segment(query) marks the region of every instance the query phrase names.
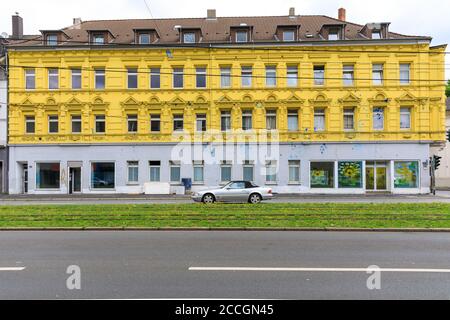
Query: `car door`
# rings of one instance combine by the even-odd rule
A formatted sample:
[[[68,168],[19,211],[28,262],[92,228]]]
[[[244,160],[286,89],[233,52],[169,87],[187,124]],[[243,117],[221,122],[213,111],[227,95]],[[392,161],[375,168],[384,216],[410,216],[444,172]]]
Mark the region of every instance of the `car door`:
[[[227,188],[226,197],[228,202],[239,202],[246,201],[247,199],[245,187],[245,183],[243,182],[234,182]]]

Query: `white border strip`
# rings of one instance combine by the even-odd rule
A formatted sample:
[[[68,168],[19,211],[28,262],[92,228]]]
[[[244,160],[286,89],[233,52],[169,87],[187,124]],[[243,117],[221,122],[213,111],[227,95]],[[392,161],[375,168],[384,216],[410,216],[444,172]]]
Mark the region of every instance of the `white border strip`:
[[[188,271],[242,271],[265,272],[372,272],[376,271],[383,272],[392,272],[425,273],[450,273],[450,269],[422,269],[400,268],[288,268],[252,267],[190,267]]]
[[[25,267],[0,267],[0,271],[21,271],[25,270]]]

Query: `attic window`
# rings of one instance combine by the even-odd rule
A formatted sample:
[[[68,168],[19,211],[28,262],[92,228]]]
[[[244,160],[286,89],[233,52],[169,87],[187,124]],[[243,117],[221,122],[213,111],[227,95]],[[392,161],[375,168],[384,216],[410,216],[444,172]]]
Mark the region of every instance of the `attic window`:
[[[328,40],[333,41],[340,40],[340,36],[339,31],[338,29],[332,29],[329,31]]]
[[[248,42],[248,32],[246,31],[237,31],[236,34],[236,42],[242,42],[240,43],[247,42]]]
[[[285,30],[287,31],[283,31],[283,41],[295,41],[295,31],[293,30]]]
[[[51,46],[56,46],[58,43],[58,35],[56,34],[48,34],[46,37],[46,45]]]
[[[149,33],[140,33],[138,38],[139,44],[150,44],[151,38]]]
[[[382,39],[382,34],[381,30],[373,30],[372,33],[372,39]]]
[[[195,43],[196,41],[196,37],[194,32],[187,32],[183,34],[183,42],[186,43]]]
[[[105,35],[103,34],[93,34],[92,39],[93,44],[98,45],[104,44],[105,42]]]

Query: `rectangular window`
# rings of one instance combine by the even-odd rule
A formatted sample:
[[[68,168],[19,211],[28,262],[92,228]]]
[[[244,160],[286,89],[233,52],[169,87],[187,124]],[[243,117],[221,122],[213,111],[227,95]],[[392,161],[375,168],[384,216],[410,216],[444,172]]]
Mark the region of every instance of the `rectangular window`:
[[[276,79],[277,76],[276,71],[276,67],[274,66],[266,66],[266,86],[271,87],[275,87],[277,82]]]
[[[203,183],[204,179],[204,167],[203,162],[200,162],[194,161],[193,166],[194,175],[193,182],[196,183]]]
[[[128,89],[137,89],[138,87],[138,70],[135,68],[128,68],[127,70],[128,72],[127,77]]]
[[[266,129],[269,130],[276,130],[277,128],[277,117],[276,110],[267,110],[266,113]]]
[[[375,107],[374,109],[373,107],[373,129],[376,130],[384,130],[384,125],[385,121],[384,116],[384,108]]]
[[[237,31],[236,34],[236,42],[248,42],[248,32],[246,31]]]
[[[48,69],[48,82],[49,88],[50,90],[54,90],[59,88],[59,76],[58,69]]]
[[[105,43],[105,36],[102,34],[94,34],[93,37],[93,41],[94,45],[100,45]]]
[[[36,163],[36,189],[60,189],[60,163]]]
[[[35,70],[33,69],[26,69],[25,71],[25,75],[26,89],[30,90],[35,89]]]
[[[200,68],[196,68],[196,87],[199,88],[206,88],[206,68],[202,67]]]
[[[253,164],[248,161],[246,161],[243,165],[243,180],[248,181],[253,181],[254,179],[254,168]]]
[[[339,188],[362,188],[363,184],[362,177],[363,179],[362,168],[362,162],[356,162],[344,161],[342,162],[338,162],[338,184]]]
[[[298,85],[298,66],[288,66],[287,69],[287,86],[290,87],[297,87]]]
[[[325,81],[325,66],[321,65],[317,65],[319,66],[314,66],[314,84],[317,86],[323,86]]]
[[[287,41],[292,42],[290,41],[295,41],[295,31],[291,30],[285,30],[287,31],[283,31],[283,41]]]
[[[273,183],[277,182],[277,165],[276,161],[268,161],[267,160],[265,170],[266,168],[266,179],[265,177],[266,183]]]
[[[151,161],[149,162],[150,180],[152,182],[160,182],[161,163],[160,161]]]
[[[137,133],[138,131],[138,116],[136,115],[128,115],[127,117],[127,121],[128,133]]]
[[[95,118],[95,132],[98,133],[105,133],[106,131],[106,124],[105,115],[96,115]]]
[[[344,86],[353,86],[354,84],[354,65],[344,65],[343,68],[343,82]]]
[[[340,39],[339,30],[336,30],[332,29],[331,31],[330,29],[328,36],[328,40],[333,41],[339,40]]]
[[[161,130],[161,116],[159,115],[151,115],[150,118],[150,126],[151,132],[160,132]]]
[[[403,129],[411,129],[411,108],[407,107],[402,107],[400,110],[400,128]]]
[[[91,189],[115,189],[115,164],[112,162],[91,162]]]
[[[326,126],[325,125],[325,110],[323,109],[315,109],[314,112],[314,131],[316,132],[325,131]]]
[[[106,84],[105,81],[105,69],[96,69],[95,72],[95,88],[98,89],[105,89]]]
[[[231,68],[226,67],[227,68],[223,67],[225,68],[221,68],[220,71],[221,77],[220,75],[221,83],[221,88],[227,88],[231,87]]]
[[[288,110],[288,131],[298,131],[299,129],[298,120],[298,110]]]
[[[174,68],[173,71],[173,87],[176,88],[183,88],[184,84],[184,72],[183,68]]]
[[[184,119],[183,114],[177,114],[173,115],[173,130],[176,131],[183,131],[184,127]]]
[[[248,67],[242,67],[241,70],[241,83],[242,87],[251,87],[252,85],[252,67],[250,66],[246,66]]]
[[[82,85],[82,73],[81,69],[72,69],[71,71],[72,89],[81,89]]]
[[[179,163],[174,161],[170,161],[170,181],[173,183],[179,183],[181,180],[181,168]]]
[[[128,180],[128,184],[137,184],[139,181],[139,162],[137,161],[129,161],[127,162]]]
[[[232,167],[231,163],[227,162],[223,162],[221,166],[221,182],[223,183],[231,181],[232,177]]]
[[[221,131],[227,131],[231,130],[231,115],[230,111],[222,111],[221,114]]]
[[[300,161],[298,160],[289,160],[288,164],[289,168],[289,183],[293,184],[297,184],[300,183]]]
[[[251,130],[252,128],[252,111],[250,110],[244,110],[242,113],[242,129],[245,130]]]
[[[25,132],[28,134],[34,134],[35,132],[35,116],[26,116],[25,119]]]
[[[82,131],[82,120],[81,115],[72,115],[71,120],[72,133],[76,133],[75,134],[83,132]]]
[[[151,39],[150,34],[146,33],[142,33],[140,34],[139,35],[139,44],[150,44]]]
[[[384,75],[384,65],[382,64],[373,64],[373,77],[372,75],[373,81],[373,85],[383,85]]]
[[[51,133],[58,133],[58,116],[56,115],[51,115],[49,116],[48,117],[48,132]]]
[[[206,132],[207,126],[207,119],[206,114],[197,114],[196,117],[196,131],[199,132]]]
[[[394,184],[395,188],[418,188],[419,176],[419,165],[417,161],[396,161],[394,164]]]
[[[196,41],[195,33],[189,32],[187,32],[183,34],[183,42],[186,43],[195,43]]]
[[[344,125],[344,130],[354,130],[354,120],[355,116],[354,112],[354,108],[345,108],[344,111],[343,119]]]
[[[56,46],[58,43],[58,36],[55,34],[49,34],[48,36],[47,34],[46,40],[46,44],[49,46]]]
[[[160,68],[151,68],[150,71],[150,88],[153,89],[160,89],[161,85],[161,75]]]
[[[334,162],[310,162],[310,188],[334,188],[334,176],[335,166]]]
[[[400,84],[403,85],[409,85],[410,83],[410,64],[400,64]]]
[[[372,33],[372,39],[382,39],[382,35],[381,30],[373,30]]]

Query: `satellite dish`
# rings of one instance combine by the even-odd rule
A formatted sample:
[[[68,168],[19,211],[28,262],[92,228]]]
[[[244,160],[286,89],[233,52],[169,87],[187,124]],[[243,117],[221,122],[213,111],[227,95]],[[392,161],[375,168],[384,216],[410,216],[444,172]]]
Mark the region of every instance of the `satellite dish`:
[[[8,33],[4,32],[2,32],[0,36],[0,37],[5,38],[5,39],[9,37]]]

